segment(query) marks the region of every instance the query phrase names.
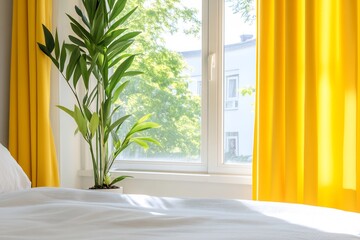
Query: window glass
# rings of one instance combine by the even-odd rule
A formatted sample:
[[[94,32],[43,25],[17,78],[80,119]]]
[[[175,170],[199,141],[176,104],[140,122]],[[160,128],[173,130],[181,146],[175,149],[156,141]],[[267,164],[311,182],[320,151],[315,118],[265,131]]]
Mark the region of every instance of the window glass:
[[[248,163],[252,161],[253,139],[254,119],[255,85],[255,25],[255,1],[225,0],[224,19],[224,65],[223,82],[224,90],[224,110],[223,114],[224,130],[224,162],[228,164],[241,163]]]
[[[119,157],[126,160],[185,162],[200,162],[201,104],[201,37],[202,1],[177,0],[172,1],[146,0],[144,1],[128,1],[129,8],[139,6],[135,16],[129,25],[129,29],[137,29],[143,32],[136,38],[134,50],[140,54],[135,60],[133,70],[140,70],[145,73],[139,77],[131,77],[131,82],[118,102],[121,107],[122,114],[132,114],[136,120],[148,113],[154,113],[150,120],[161,124],[160,128],[145,132],[159,141],[162,146],[151,145],[147,152],[134,144],[128,148]]]

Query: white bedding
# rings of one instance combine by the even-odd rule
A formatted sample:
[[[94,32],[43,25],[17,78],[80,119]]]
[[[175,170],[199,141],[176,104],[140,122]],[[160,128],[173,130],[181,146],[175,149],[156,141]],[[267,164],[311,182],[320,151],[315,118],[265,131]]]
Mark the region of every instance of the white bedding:
[[[85,190],[44,188],[39,188],[17,192],[0,194],[0,239],[128,239],[166,239],[170,240],[183,239],[201,239],[205,240],[216,239],[277,239],[316,239],[337,240],[360,239],[360,214],[331,209],[292,204],[233,200],[195,199],[163,198],[140,195],[123,195]]]

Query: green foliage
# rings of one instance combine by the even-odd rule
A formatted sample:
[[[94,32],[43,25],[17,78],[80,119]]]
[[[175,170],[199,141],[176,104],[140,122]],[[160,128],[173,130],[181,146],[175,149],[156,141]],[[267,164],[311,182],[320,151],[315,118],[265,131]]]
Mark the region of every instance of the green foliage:
[[[251,24],[255,21],[256,17],[255,8],[255,4],[254,0],[227,0],[228,3],[230,3],[234,13],[241,13],[241,17],[243,18],[245,22],[247,22]]]
[[[38,43],[40,49],[47,55],[62,74],[76,100],[76,104],[72,110],[63,106],[58,106],[73,118],[77,125],[77,129],[88,144],[92,159],[94,178],[94,188],[107,188],[129,176],[121,176],[111,181],[109,174],[110,169],[116,157],[134,142],[147,150],[149,143],[160,145],[158,141],[147,136],[138,135],[143,131],[158,128],[159,124],[147,121],[151,115],[147,114],[134,123],[129,131],[125,131],[123,138],[119,138],[119,132],[123,131],[122,125],[131,115],[122,115],[118,112],[122,106],[114,106],[130,80],[130,76],[137,76],[141,72],[130,70],[137,54],[130,54],[125,51],[133,44],[135,36],[140,35],[140,31],[129,31],[128,20],[136,8],[134,7],[129,11],[125,11],[127,0],[82,0],[86,11],[82,12],[78,6],[74,7],[82,22],[78,22],[74,17],[68,15],[73,34],[69,36],[70,42],[59,43],[57,33],[53,36],[49,30],[44,26],[45,45]],[[85,89],[85,93],[81,96],[77,91],[81,83]],[[116,66],[113,72],[108,69],[114,65]],[[109,136],[111,136],[113,144],[109,145]]]
[[[246,95],[250,96],[254,94],[255,92],[255,87],[251,86],[247,86],[249,87],[240,88],[240,94],[243,96],[248,96]]]
[[[195,158],[199,156],[200,142],[200,127],[201,105],[200,97],[193,95],[188,88],[190,77],[183,74],[187,66],[181,54],[170,50],[165,47],[164,35],[182,30],[177,27],[185,23],[185,34],[200,37],[200,23],[198,19],[196,10],[184,7],[179,0],[156,0],[152,1],[144,0],[136,0],[129,2],[127,8],[131,9],[138,5],[138,9],[128,24],[129,28],[139,30],[144,33],[139,35],[136,42],[132,47],[135,51],[143,53],[141,58],[135,58],[133,65],[136,69],[140,69],[144,74],[135,78],[124,91],[126,96],[116,103],[127,107],[121,111],[133,112],[136,117],[140,117],[148,112],[153,112],[153,120],[160,124],[161,128],[154,131],[150,130],[147,134],[153,136],[161,142],[161,146],[154,146],[145,152],[133,146],[127,150],[143,157],[169,157],[176,158],[180,156],[188,158]]]

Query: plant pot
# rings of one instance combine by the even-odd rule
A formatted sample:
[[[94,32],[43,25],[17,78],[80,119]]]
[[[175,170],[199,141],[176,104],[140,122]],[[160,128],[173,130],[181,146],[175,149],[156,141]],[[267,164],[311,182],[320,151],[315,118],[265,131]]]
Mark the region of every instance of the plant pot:
[[[120,188],[116,188],[102,189],[89,189],[92,190],[105,192],[114,193],[123,194],[123,187],[118,187]]]

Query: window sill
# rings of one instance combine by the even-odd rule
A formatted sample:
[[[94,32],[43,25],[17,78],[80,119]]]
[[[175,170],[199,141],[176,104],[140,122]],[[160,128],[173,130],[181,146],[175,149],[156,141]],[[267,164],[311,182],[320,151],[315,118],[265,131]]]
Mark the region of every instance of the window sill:
[[[239,175],[210,174],[205,174],[183,173],[164,172],[132,171],[115,171],[111,171],[114,176],[127,175],[133,176],[135,179],[148,180],[176,181],[195,182],[215,183],[230,184],[252,185],[252,180],[251,176]],[[92,177],[92,170],[81,170],[77,173],[81,177]]]

